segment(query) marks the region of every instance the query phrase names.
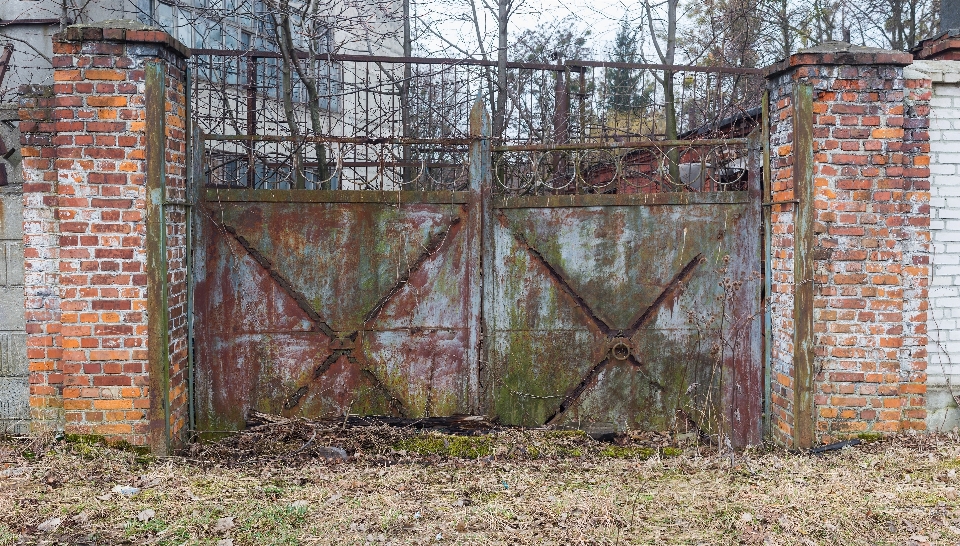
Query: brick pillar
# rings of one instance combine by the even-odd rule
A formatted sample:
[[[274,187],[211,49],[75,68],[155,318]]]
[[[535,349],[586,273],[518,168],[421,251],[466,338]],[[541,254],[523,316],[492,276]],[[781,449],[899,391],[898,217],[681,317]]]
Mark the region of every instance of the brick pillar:
[[[34,427],[61,428],[70,433],[92,434],[164,451],[176,444],[186,427],[186,271],[184,195],[185,179],[185,58],[190,52],[167,34],[132,23],[112,21],[104,27],[77,24],[54,37],[54,83],[51,89],[28,95],[21,104],[21,130],[23,136],[28,357],[31,371],[31,404]]]
[[[929,266],[929,148],[927,130],[931,81],[904,78],[904,67],[913,60],[909,54],[829,42],[799,53],[767,70],[771,104],[772,232],[772,351],[770,403],[772,436],[783,444],[803,448],[862,433],[886,433],[925,427],[926,331]]]
[[[911,51],[916,59],[921,60],[951,60],[955,61],[960,60],[960,28],[950,28],[943,30],[940,34],[922,41],[915,46]]]

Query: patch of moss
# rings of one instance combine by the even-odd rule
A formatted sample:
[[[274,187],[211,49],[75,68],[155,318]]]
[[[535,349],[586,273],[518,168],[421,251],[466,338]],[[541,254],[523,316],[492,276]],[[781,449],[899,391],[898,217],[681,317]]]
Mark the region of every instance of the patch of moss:
[[[558,455],[566,457],[581,457],[583,454],[581,449],[577,448],[570,448],[562,446],[558,448]]]
[[[883,433],[871,432],[865,432],[857,434],[857,438],[864,442],[870,443],[871,442],[875,442],[883,439],[884,437]]]
[[[675,447],[664,447],[661,452],[661,456],[666,457],[676,457],[682,454],[682,449]]]
[[[436,455],[459,458],[477,458],[491,455],[493,450],[493,443],[491,438],[483,436],[425,435],[401,440],[394,445],[394,449],[425,455]]]
[[[943,467],[950,469],[960,469],[960,459],[946,459],[942,464]]]
[[[600,455],[604,457],[626,459],[633,458],[646,459],[652,456],[656,453],[655,449],[647,447],[619,446],[610,444],[606,446],[600,451]]]
[[[606,446],[600,451],[600,455],[604,457],[627,459],[633,458],[644,459],[648,459],[657,453],[657,449],[649,447],[625,446],[611,445]],[[665,447],[660,450],[660,455],[665,458],[676,457],[682,454],[682,449],[674,447]]]
[[[136,454],[142,457],[147,457],[151,455],[150,451],[148,447],[135,445],[123,440],[109,440],[102,436],[89,434],[64,433],[63,440],[69,444],[73,444],[81,446],[100,446],[107,447]]]

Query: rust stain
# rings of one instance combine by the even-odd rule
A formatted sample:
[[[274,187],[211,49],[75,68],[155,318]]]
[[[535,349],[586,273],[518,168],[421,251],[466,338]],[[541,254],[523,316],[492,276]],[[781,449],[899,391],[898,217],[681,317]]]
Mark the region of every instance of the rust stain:
[[[382,203],[243,202],[214,205],[209,216],[214,229],[204,237],[209,274],[198,281],[198,322],[218,322],[218,327],[201,330],[198,341],[200,398],[206,417],[201,426],[215,430],[225,420],[238,423],[238,405],[308,416],[346,413],[383,413],[412,418],[433,412],[468,413],[475,402],[471,387],[471,348],[466,335],[443,333],[469,330],[479,320],[465,315],[469,289],[462,289],[476,263],[463,254],[472,243],[466,207],[459,203],[393,205]],[[267,336],[282,336],[296,321],[281,326],[277,318],[291,313],[282,306],[292,305],[307,324],[303,348],[259,350]],[[305,245],[321,240],[355,249],[341,262]],[[321,277],[309,267],[340,277],[320,299],[308,280]],[[235,260],[246,260],[259,271],[254,275],[236,270]],[[217,361],[222,358],[236,360],[240,375]],[[369,301],[367,309],[356,309],[355,293]],[[349,317],[359,313],[358,328],[335,317]],[[239,256],[219,247],[235,245],[242,249]],[[215,348],[226,345],[236,346],[235,352],[227,354]],[[340,304],[352,304],[356,311],[337,311]],[[277,253],[277,245],[287,246],[286,255]],[[290,252],[301,261],[291,263]],[[291,358],[299,350],[305,358]],[[316,255],[318,262],[301,258]],[[271,292],[284,295],[281,302]],[[222,313],[228,305],[234,313]],[[380,293],[372,299],[370,289]],[[418,232],[427,237],[417,241]]]
[[[708,420],[691,412],[688,402],[698,397],[710,400],[696,407],[708,412],[735,407],[737,385],[719,377],[738,365],[737,383],[748,379],[754,347],[717,365],[703,341],[729,325],[702,331],[682,312],[692,306],[715,311],[721,278],[711,269],[729,252],[732,265],[729,275],[740,280],[758,261],[744,215],[752,215],[743,195],[697,196],[558,196],[505,202],[493,208],[482,232],[477,205],[407,197],[393,203],[320,193],[308,199],[287,194],[210,203],[199,240],[202,268],[197,287],[198,341],[198,402],[201,431],[240,427],[247,408],[311,417],[352,414],[380,414],[414,418],[474,412],[483,396],[489,415],[511,425],[568,425],[609,418],[618,427],[664,428],[681,410],[706,429]],[[732,314],[747,316],[758,307],[753,295],[737,295],[731,303]],[[478,300],[487,314],[481,326]]]
[[[560,405],[560,409],[546,421],[545,425],[551,425],[560,420],[567,409],[574,405],[588,388],[596,383],[598,376],[607,364],[611,363],[611,358],[615,360],[628,361],[635,367],[642,369],[642,365],[636,356],[636,351],[628,341],[640,328],[649,323],[654,314],[659,310],[663,303],[675,293],[683,283],[691,277],[695,268],[704,261],[702,254],[698,254],[683,267],[674,277],[668,285],[652,304],[642,311],[632,326],[627,331],[618,331],[615,336],[608,334],[610,345],[607,356],[593,367],[590,371],[580,382],[564,399]],[[663,386],[648,376],[645,376],[651,384],[663,391]],[[583,302],[584,309],[590,311]]]

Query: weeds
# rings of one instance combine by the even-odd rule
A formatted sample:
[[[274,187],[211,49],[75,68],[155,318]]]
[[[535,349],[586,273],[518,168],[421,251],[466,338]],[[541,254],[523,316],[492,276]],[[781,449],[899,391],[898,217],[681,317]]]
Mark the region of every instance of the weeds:
[[[304,544],[494,544],[818,544],[951,544],[960,541],[960,501],[957,494],[960,439],[955,435],[895,437],[815,456],[768,448],[740,452],[735,465],[715,446],[672,444],[669,437],[638,435],[618,438],[618,443],[600,443],[582,434],[551,431],[499,431],[483,436],[453,436],[394,429],[377,438],[370,428],[340,428],[339,436],[316,424],[324,442],[349,450],[348,461],[301,457],[303,440],[294,435],[286,442],[269,430],[194,450],[202,459],[162,458],[143,465],[136,454],[92,442],[79,452],[73,442],[32,443],[33,459],[24,458],[27,441],[0,440],[0,544],[213,544],[229,538],[234,545]],[[110,492],[117,484],[138,487],[139,493],[129,497]],[[63,521],[56,530],[42,532],[39,525],[55,517]],[[142,522],[137,516],[150,508],[156,515]],[[422,455],[411,447],[426,446]]]

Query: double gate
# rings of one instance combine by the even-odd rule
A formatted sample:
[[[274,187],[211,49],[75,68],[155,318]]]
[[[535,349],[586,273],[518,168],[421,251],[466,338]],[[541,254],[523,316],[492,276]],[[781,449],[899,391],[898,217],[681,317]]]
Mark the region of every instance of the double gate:
[[[195,277],[196,347],[196,424],[199,431],[241,429],[247,409],[311,417],[357,414],[417,417],[480,414],[509,425],[662,430],[686,429],[721,435],[734,446],[760,441],[763,398],[759,145],[751,139],[745,191],[569,195],[500,196],[493,191],[487,142],[474,143],[469,192],[207,189],[201,207]]]

